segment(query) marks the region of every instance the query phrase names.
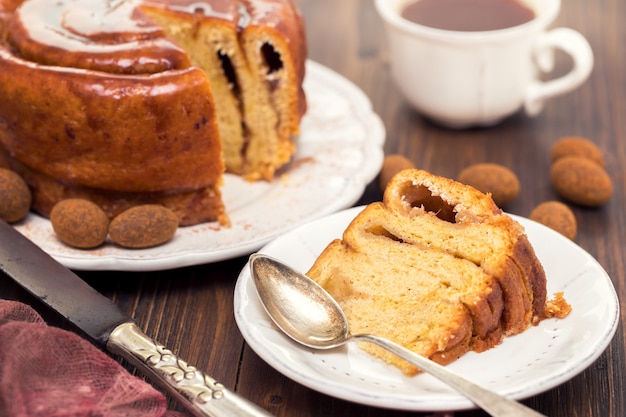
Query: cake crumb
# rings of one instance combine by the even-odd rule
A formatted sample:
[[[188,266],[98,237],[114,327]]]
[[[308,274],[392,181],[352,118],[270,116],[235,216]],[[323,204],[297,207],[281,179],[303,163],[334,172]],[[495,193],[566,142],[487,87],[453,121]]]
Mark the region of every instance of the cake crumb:
[[[551,318],[564,318],[569,314],[571,310],[571,306],[565,299],[562,292],[556,292],[554,295],[555,299],[547,301],[546,306],[544,312],[544,316],[546,319]]]

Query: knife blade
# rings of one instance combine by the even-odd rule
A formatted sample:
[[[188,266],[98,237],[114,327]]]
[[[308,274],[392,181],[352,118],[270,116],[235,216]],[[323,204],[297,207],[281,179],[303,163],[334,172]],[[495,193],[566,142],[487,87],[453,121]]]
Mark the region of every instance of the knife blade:
[[[99,293],[73,272],[55,260],[43,250],[7,223],[0,220],[0,270],[17,282],[21,286],[74,325],[83,336],[99,347],[122,357],[180,401],[193,415],[200,417],[271,417],[267,411],[229,390],[217,381],[179,358],[171,351],[145,334],[128,315],[124,314],[111,300]]]

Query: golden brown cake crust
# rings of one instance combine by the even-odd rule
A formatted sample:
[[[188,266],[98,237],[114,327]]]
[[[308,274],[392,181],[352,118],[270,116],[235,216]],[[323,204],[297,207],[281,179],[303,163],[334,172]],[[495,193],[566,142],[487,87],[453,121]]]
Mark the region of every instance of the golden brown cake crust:
[[[56,203],[65,199],[76,198],[89,200],[97,204],[111,219],[131,207],[147,204],[160,204],[172,210],[179,218],[180,226],[187,226],[217,220],[220,224],[225,226],[229,225],[229,220],[224,210],[220,192],[219,183],[213,186],[209,186],[189,191],[141,192],[128,192],[105,190],[66,184],[56,179],[31,170],[14,160],[9,160],[4,164],[20,174],[30,185],[33,192],[32,209],[42,215],[48,217]]]
[[[504,330],[506,334],[514,334],[524,330],[532,322],[538,322],[543,316],[543,308],[533,304],[544,305],[546,300],[545,273],[534,252],[522,227],[496,205],[490,197],[470,186],[465,186],[451,179],[435,176],[423,170],[405,170],[394,177],[385,192],[384,202],[392,211],[409,216],[417,221],[422,221],[426,217],[411,215],[412,210],[423,206],[426,211],[437,213],[437,217],[445,221],[436,224],[449,232],[449,236],[442,232],[442,241],[432,243],[459,256],[466,257],[479,265],[489,273],[500,280],[504,299],[512,305],[505,307],[504,318]],[[494,239],[484,239],[485,230],[489,230]],[[474,241],[474,245],[466,245],[468,240]],[[493,244],[497,242],[497,249],[493,249]],[[419,210],[412,212],[419,214]]]
[[[221,176],[220,141],[213,119],[213,105],[211,93],[203,73],[195,68],[167,72],[148,77],[140,76],[117,76],[95,72],[87,73],[70,69],[52,68],[24,61],[10,54],[6,48],[0,47],[0,95],[4,98],[0,103],[0,140],[12,156],[25,165],[66,183],[108,190],[146,192],[170,190],[186,191],[217,182]],[[170,91],[151,99],[151,91]],[[126,93],[131,85],[133,94]]]
[[[401,172],[392,179],[385,192],[383,202],[370,203],[346,228],[341,239],[330,244],[315,261],[308,274],[330,292],[345,310],[353,333],[370,332],[389,338],[420,354],[443,364],[449,363],[470,350],[480,352],[498,345],[504,336],[520,333],[543,318],[546,302],[546,276],[521,226],[498,208],[490,197],[468,186],[419,170],[410,169]],[[372,346],[363,346],[366,350],[396,365],[409,375],[418,372],[416,368]]]

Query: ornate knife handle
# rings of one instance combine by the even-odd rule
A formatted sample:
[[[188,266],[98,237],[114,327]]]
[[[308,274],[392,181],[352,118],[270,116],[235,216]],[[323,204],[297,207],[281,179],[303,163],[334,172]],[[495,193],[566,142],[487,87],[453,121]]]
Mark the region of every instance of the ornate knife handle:
[[[138,369],[143,372],[180,401],[197,417],[271,417],[269,413],[254,404],[230,391],[217,381],[180,359],[168,349],[157,343],[142,332],[134,322],[128,322],[120,325],[113,330],[107,342],[107,348],[110,352],[120,355]]]

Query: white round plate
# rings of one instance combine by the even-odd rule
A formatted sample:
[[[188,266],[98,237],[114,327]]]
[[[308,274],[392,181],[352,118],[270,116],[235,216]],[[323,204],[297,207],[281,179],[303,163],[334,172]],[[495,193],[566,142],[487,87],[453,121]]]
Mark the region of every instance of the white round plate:
[[[142,250],[129,250],[108,243],[94,250],[78,250],[63,244],[57,239],[48,220],[32,214],[14,227],[67,267],[82,270],[159,270],[219,261],[251,253],[278,236],[306,222],[351,206],[359,199],[366,187],[375,177],[382,166],[385,131],[380,118],[373,112],[371,103],[361,90],[340,75],[317,63],[309,60],[304,84],[309,108],[302,122],[297,152],[292,163],[283,174],[271,182],[247,182],[236,176],[226,174],[223,190],[223,199],[232,224],[230,228],[221,227],[216,223],[207,223],[189,227],[179,228],[174,238],[164,245]]]
[[[576,244],[545,226],[517,216],[511,216],[525,227],[529,238],[546,271],[548,283],[548,297],[561,290],[572,307],[571,313],[564,319],[548,319],[518,335],[507,338],[495,348],[479,354],[470,352],[448,366],[452,370],[499,393],[517,399],[529,397],[559,385],[581,372],[599,357],[611,341],[619,321],[619,303],[613,286],[607,274],[594,258]],[[275,327],[260,303],[247,264],[240,275],[236,285],[234,303],[236,321],[246,341],[255,352],[271,366],[288,377],[310,388],[334,397],[377,407],[417,411],[451,411],[474,408],[470,401],[428,374],[408,378],[401,371],[367,354],[354,344],[328,351],[313,350],[295,343]],[[332,239],[341,237],[342,232],[363,207],[358,207],[336,213],[293,230],[259,250],[280,260],[303,272],[307,271],[321,252]]]

